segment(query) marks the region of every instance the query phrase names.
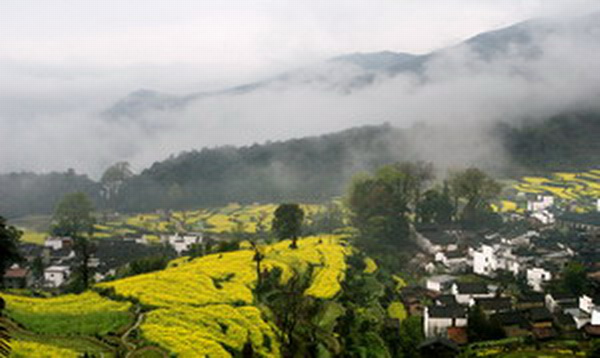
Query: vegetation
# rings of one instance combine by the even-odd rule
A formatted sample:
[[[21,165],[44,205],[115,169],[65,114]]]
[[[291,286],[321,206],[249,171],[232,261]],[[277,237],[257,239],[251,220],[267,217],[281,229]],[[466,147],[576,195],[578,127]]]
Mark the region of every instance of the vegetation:
[[[292,240],[291,248],[297,248],[297,238],[301,233],[302,225],[304,218],[304,212],[298,204],[281,204],[275,211],[272,225],[272,229],[280,240],[288,239]]]
[[[0,277],[2,277],[6,271],[12,264],[21,260],[21,256],[19,253],[17,246],[18,241],[22,233],[14,227],[6,225],[5,219],[0,216]]]
[[[4,294],[0,295],[6,302],[6,315],[23,326],[27,329],[37,333],[62,335],[69,334],[91,335],[98,334],[102,335],[110,332],[114,332],[131,321],[131,315],[129,311],[131,304],[126,302],[117,302],[104,298],[93,292],[89,291],[79,295],[65,295],[53,298],[36,298]]]

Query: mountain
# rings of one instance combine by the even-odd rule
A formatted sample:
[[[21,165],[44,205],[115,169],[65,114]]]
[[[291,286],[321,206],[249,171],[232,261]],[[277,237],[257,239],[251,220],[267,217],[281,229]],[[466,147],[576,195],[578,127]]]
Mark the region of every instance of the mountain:
[[[536,19],[526,21],[504,28],[479,34],[456,45],[421,55],[387,51],[372,53],[357,53],[338,56],[324,62],[294,70],[259,81],[211,92],[198,92],[180,96],[172,95],[150,90],[136,90],[103,112],[106,117],[113,119],[141,118],[152,111],[164,112],[181,110],[193,102],[209,97],[222,96],[243,95],[270,88],[280,91],[290,88],[300,88],[307,87],[312,90],[334,91],[343,94],[350,94],[373,85],[379,80],[384,81],[400,74],[411,74],[426,82],[428,77],[426,72],[429,66],[437,61],[451,61],[454,52],[466,51],[472,54],[474,58],[485,62],[502,61],[512,61],[515,72],[522,71],[526,77],[528,69],[525,63],[517,62],[519,60],[533,61],[543,55],[542,44],[556,36],[575,41],[583,37],[595,41],[600,40],[600,13],[592,14],[566,20],[550,19]]]

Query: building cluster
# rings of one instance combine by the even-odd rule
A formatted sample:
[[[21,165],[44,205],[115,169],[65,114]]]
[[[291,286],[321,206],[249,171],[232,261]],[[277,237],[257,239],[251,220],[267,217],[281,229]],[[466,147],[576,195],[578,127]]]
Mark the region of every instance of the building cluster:
[[[7,288],[59,288],[68,283],[72,275],[81,263],[76,251],[74,240],[69,237],[56,237],[50,236],[45,238],[43,245],[28,244],[24,243],[20,244],[20,250],[26,260],[24,264],[15,264],[6,271],[3,277],[3,285]],[[202,247],[209,240],[200,233],[178,233],[173,235],[162,235],[160,245],[150,245],[144,236],[140,237],[125,237],[117,239],[106,238],[94,241],[92,251],[87,264],[93,274],[93,279],[97,282],[117,274],[118,269],[137,259],[162,255],[171,250],[174,255],[182,255],[188,253],[196,244]]]
[[[589,282],[598,286],[593,291],[600,292],[600,246],[600,205],[597,212],[580,213],[562,212],[556,209],[554,198],[550,196],[533,196],[527,203],[527,211],[523,214],[503,214],[504,224],[500,229],[475,231],[465,230],[453,225],[444,226],[422,225],[415,227],[417,243],[427,254],[419,263],[428,276],[419,294],[415,294],[414,288],[402,293],[410,312],[420,312],[423,316],[423,329],[426,337],[430,339],[438,338],[454,344],[467,344],[469,323],[475,312],[482,312],[490,324],[502,330],[506,337],[530,336],[540,340],[566,335],[574,337],[589,336],[593,337],[600,336],[600,297],[560,293],[551,285],[559,280],[567,265],[574,261],[582,263],[587,271]]]

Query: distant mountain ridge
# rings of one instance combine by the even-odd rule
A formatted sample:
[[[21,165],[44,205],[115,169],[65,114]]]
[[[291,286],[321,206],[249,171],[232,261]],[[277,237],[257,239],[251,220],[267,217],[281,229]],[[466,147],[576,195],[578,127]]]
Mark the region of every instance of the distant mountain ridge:
[[[538,43],[552,34],[560,33],[568,36],[584,34],[600,40],[600,13],[594,13],[563,22],[546,19],[533,19],[500,29],[479,34],[456,45],[421,55],[399,52],[386,51],[371,53],[357,53],[338,56],[322,63],[286,72],[263,80],[232,87],[217,91],[192,93],[181,96],[173,95],[149,89],[136,90],[106,109],[103,114],[106,118],[113,119],[139,118],[152,111],[177,111],[196,101],[211,97],[243,95],[275,85],[293,87],[309,85],[346,94],[371,86],[378,78],[385,80],[403,73],[409,73],[421,78],[426,68],[432,61],[442,58],[449,53],[458,49],[468,49],[478,58],[485,61],[500,59],[509,55],[530,59],[540,55],[541,51]],[[340,76],[331,76],[332,73],[343,72]]]

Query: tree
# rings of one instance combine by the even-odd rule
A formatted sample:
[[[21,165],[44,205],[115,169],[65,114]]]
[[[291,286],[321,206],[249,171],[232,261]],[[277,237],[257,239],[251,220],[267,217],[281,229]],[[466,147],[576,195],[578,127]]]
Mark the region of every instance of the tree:
[[[91,278],[90,259],[96,247],[86,238],[82,236],[74,236],[74,251],[75,251],[78,263],[73,279],[71,281],[68,291],[78,293],[85,291],[89,286]]]
[[[585,293],[589,287],[589,282],[586,275],[586,271],[584,266],[580,263],[576,262],[570,262],[565,268],[562,275],[561,285],[563,290],[572,294],[578,297]]]
[[[291,239],[292,241],[290,248],[297,249],[297,239],[300,235],[304,218],[304,212],[298,204],[293,203],[291,204],[282,204],[275,210],[274,217],[272,224],[272,229],[280,240]]]
[[[464,223],[476,225],[489,225],[488,221],[493,221],[497,218],[491,213],[490,208],[489,201],[499,195],[501,191],[501,185],[478,168],[469,168],[465,170],[450,174],[449,185],[452,193],[455,199],[455,207],[458,208],[458,202],[460,198],[465,199],[466,203],[461,214],[461,219]]]
[[[347,201],[348,206],[352,213],[351,217],[353,225],[359,230],[363,243],[376,246],[387,245],[397,246],[408,238],[409,230],[407,216],[409,212],[408,201],[411,195],[410,182],[406,175],[393,166],[386,166],[379,169],[375,176],[361,175],[355,177],[350,186]]]
[[[18,250],[18,242],[22,234],[23,233],[14,227],[6,225],[5,219],[0,216],[0,277],[2,277],[8,268],[13,264],[20,261],[22,258]]]
[[[455,208],[447,191],[445,190],[441,193],[433,188],[424,193],[423,198],[417,205],[416,210],[416,215],[419,222],[424,223],[429,223],[446,224],[451,222],[454,211]]]
[[[53,219],[54,225],[52,230],[55,235],[64,236],[70,236],[74,238],[83,234],[91,234],[93,231],[93,226],[95,222],[93,215],[93,206],[87,195],[81,192],[66,194],[56,207]]]
[[[505,338],[505,334],[502,328],[498,322],[492,319],[488,319],[488,318],[479,306],[475,305],[469,310],[468,319],[469,323],[467,332],[469,337],[469,341],[474,342],[478,341],[495,340]]]
[[[108,202],[113,204],[121,188],[125,182],[127,180],[133,176],[133,173],[128,162],[118,162],[106,169],[101,178],[100,182],[102,185],[102,192],[103,196]]]

